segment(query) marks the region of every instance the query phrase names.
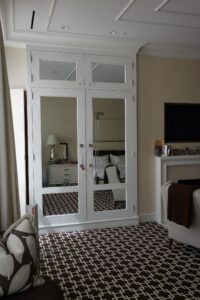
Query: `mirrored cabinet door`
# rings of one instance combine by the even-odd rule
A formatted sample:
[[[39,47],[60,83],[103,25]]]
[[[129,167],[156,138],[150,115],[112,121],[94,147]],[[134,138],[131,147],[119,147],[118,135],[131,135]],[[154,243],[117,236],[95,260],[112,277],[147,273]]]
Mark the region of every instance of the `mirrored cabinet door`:
[[[131,203],[130,195],[127,191],[129,182],[126,174],[132,175],[133,165],[133,156],[130,161],[131,146],[128,140],[127,131],[128,122],[127,115],[127,109],[131,107],[132,97],[128,94],[122,92],[94,91],[87,92],[87,119],[88,149],[87,155],[88,167],[88,172],[87,185],[89,201],[89,215],[91,219],[106,219],[131,215],[132,211],[130,211]],[[129,162],[127,165],[127,158],[129,158]]]
[[[125,143],[126,145],[125,136],[125,99],[114,99],[98,98],[94,97],[92,100],[93,126],[93,153],[94,175],[94,184],[106,184],[111,183],[113,179],[115,182],[118,176],[119,178],[119,182],[126,182],[126,175],[125,152]],[[115,179],[110,177],[112,172],[114,172],[114,168],[110,169],[111,166],[116,166],[117,173],[117,177]]]
[[[84,116],[77,118],[83,110],[84,106],[82,94],[70,91],[59,91],[46,89],[37,93],[35,109],[35,123],[37,129],[35,135],[36,157],[35,179],[37,182],[38,191],[39,213],[40,219],[43,224],[47,223],[49,218],[54,222],[60,224],[60,222],[73,222],[76,220],[83,220],[85,216],[85,170],[84,166],[85,162],[84,135]]]
[[[42,187],[50,187],[58,185],[61,186],[78,185],[78,174],[77,165],[78,161],[77,146],[77,99],[73,97],[46,97],[42,96],[40,99],[41,134],[42,170]]]
[[[83,86],[83,55],[65,54],[57,54],[53,53],[43,54],[35,52],[32,56],[32,71],[33,75],[32,76],[33,86],[48,87],[62,88],[69,87],[74,87],[79,88]]]
[[[95,88],[111,88],[122,90],[127,89],[131,89],[134,83],[132,79],[134,75],[133,68],[133,64],[130,59],[123,58],[119,57],[114,57],[91,55],[86,56],[86,66],[87,70],[86,75],[86,86],[88,89]]]

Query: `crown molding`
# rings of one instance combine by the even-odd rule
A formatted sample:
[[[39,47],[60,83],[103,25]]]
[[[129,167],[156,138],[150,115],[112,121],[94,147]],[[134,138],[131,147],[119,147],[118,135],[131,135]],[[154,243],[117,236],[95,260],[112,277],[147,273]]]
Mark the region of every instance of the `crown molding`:
[[[104,51],[111,54],[132,56],[137,53],[141,55],[148,55],[165,57],[193,59],[200,59],[200,48],[192,48],[176,45],[165,45],[147,41],[116,37],[100,37],[88,35],[78,35],[48,32],[41,33],[37,32],[21,32],[14,30],[12,4],[12,0],[0,0],[0,14],[2,22],[2,28],[5,46],[10,47],[18,47],[23,48],[27,45],[61,47],[71,49],[79,49],[96,52],[96,53]],[[131,5],[134,1],[130,1]]]
[[[106,51],[115,54],[122,54],[126,55],[131,56],[135,53],[137,53],[140,48],[145,45],[145,42],[141,41],[126,40],[121,38],[107,38],[92,36],[80,35],[82,36],[74,35],[68,36],[64,36],[60,34],[45,34],[35,33],[29,34],[25,33],[17,32],[11,30],[6,32],[5,41],[6,45],[12,44],[17,45],[24,45],[20,47],[23,47],[29,45],[43,46],[60,47],[71,49],[77,49],[100,51]]]
[[[73,48],[91,50],[96,50],[94,51],[103,50],[112,53],[122,53],[125,55],[132,55],[137,52],[145,43],[144,41],[128,39],[129,38],[113,37],[106,37],[86,35],[72,34],[67,34],[56,32],[56,33],[48,31],[43,33],[37,32],[28,32],[18,31],[14,29],[14,22],[12,4],[12,0],[0,1],[2,25],[5,44],[6,46],[13,45],[20,47],[25,47],[27,44],[30,45],[51,46]]]
[[[140,48],[139,53],[141,55],[147,55],[164,57],[186,59],[194,59],[199,60],[200,58],[200,48],[191,48],[175,46],[171,45],[171,46],[147,44]]]

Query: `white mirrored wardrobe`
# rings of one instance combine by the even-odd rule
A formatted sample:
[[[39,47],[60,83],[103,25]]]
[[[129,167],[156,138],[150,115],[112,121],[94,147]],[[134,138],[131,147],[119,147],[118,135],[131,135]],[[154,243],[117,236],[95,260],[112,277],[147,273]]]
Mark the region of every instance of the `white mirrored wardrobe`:
[[[94,54],[82,52],[75,53],[64,50],[28,47],[27,52],[29,91],[29,108],[28,112],[29,128],[29,187],[31,204],[38,203],[40,232],[44,232],[112,226],[130,225],[138,223],[137,208],[137,182],[136,95],[136,82],[135,61],[134,57],[120,55]]]

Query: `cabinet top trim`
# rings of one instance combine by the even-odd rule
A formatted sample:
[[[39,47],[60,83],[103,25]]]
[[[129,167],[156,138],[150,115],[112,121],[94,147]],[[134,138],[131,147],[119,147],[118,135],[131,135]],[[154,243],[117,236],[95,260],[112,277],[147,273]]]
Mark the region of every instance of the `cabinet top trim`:
[[[107,49],[102,48],[94,49],[76,48],[58,47],[52,46],[48,47],[44,46],[40,46],[26,45],[26,50],[32,52],[37,52],[52,53],[72,54],[99,55],[104,56],[121,57],[125,57],[130,58],[133,60],[135,60],[138,49],[127,51],[122,50],[118,49],[119,50],[113,49]]]

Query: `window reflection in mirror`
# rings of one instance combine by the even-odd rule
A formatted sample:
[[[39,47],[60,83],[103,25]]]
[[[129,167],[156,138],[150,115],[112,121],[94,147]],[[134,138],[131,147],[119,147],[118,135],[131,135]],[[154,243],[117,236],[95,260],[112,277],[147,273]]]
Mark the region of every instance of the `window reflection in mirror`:
[[[93,170],[94,180],[94,184],[104,184],[116,182],[126,182],[125,145],[125,99],[103,99],[93,98],[93,146],[94,144],[93,158],[94,172]],[[116,167],[112,176],[107,174],[108,172],[107,167],[112,165]]]
[[[39,62],[40,66],[39,65],[40,79],[43,80],[49,80],[68,81],[76,81],[76,64],[75,62],[55,61],[40,60]]]
[[[41,97],[41,130],[42,174],[42,186],[45,187],[65,186],[78,185],[77,150],[77,102],[76,98],[64,97]]]
[[[125,189],[115,189],[111,190],[102,190],[94,191],[94,211],[105,211],[112,210],[125,209],[126,207],[126,193]]]
[[[94,82],[121,83],[125,83],[125,66],[123,65],[104,64],[99,63],[92,63],[92,81]]]

